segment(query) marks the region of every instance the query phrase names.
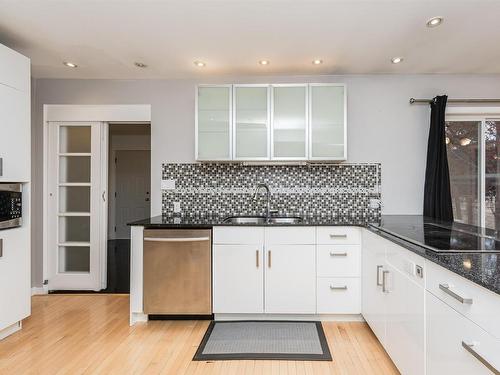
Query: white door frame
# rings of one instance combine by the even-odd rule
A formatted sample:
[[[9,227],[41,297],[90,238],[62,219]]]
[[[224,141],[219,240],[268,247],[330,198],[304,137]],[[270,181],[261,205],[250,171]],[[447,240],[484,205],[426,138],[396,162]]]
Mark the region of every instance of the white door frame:
[[[48,178],[48,165],[49,161],[48,154],[49,122],[77,122],[79,121],[90,122],[94,121],[107,123],[114,122],[121,122],[129,124],[136,123],[151,123],[151,105],[143,104],[138,105],[43,105],[43,226],[42,230],[43,234],[43,270],[44,290],[48,289],[45,280],[48,280],[49,274],[48,254],[49,244],[49,236],[47,230],[49,219],[47,196],[49,183]],[[101,252],[100,257],[101,261],[100,280],[101,289],[106,287],[106,257],[105,244],[107,240],[107,209],[105,209],[101,224],[102,231],[101,240]],[[105,190],[107,193],[107,167],[102,172],[103,181],[105,181]],[[103,154],[107,160],[108,149],[106,148]],[[108,143],[106,138],[104,143]],[[106,196],[106,206],[108,201]]]

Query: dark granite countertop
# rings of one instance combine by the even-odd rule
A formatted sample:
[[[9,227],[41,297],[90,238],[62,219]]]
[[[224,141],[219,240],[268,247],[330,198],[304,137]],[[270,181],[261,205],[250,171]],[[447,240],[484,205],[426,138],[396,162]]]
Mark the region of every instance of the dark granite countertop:
[[[239,224],[223,223],[226,217],[214,216],[184,216],[180,217],[164,216],[159,215],[127,224],[133,226],[143,226],[148,229],[160,228],[167,229],[197,228],[204,229],[211,228],[215,226],[271,226],[275,227],[280,226],[367,226],[367,219],[358,217],[341,217],[337,216],[329,217],[303,217],[301,222],[292,224],[278,223],[280,224]]]
[[[431,261],[480,285],[500,295],[500,253],[498,239],[496,231],[458,223],[451,223],[441,222],[418,215],[383,215],[380,224],[369,224],[368,229]],[[428,224],[436,225],[443,230],[436,231],[434,227]],[[482,252],[458,252],[458,250],[473,251],[473,250]],[[437,248],[440,252],[434,251],[430,248]]]
[[[437,221],[418,215],[383,215],[381,221],[374,223],[368,222],[365,218],[353,217],[306,217],[303,222],[295,224],[266,224],[270,226],[358,226],[364,227],[437,264],[470,280],[500,295],[500,244],[499,237],[496,231],[458,223],[450,223]],[[143,226],[148,229],[173,229],[192,228],[209,229],[215,226],[256,226],[252,224],[231,224],[223,223],[224,217],[207,217],[201,216],[169,217],[160,215],[128,224],[134,226]]]

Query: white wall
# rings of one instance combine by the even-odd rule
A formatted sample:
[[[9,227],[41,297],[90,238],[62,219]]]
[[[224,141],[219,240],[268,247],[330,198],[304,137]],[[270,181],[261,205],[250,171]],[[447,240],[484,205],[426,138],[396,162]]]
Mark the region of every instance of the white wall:
[[[41,284],[42,220],[42,114],[43,104],[152,104],[151,139],[152,163],[152,215],[161,214],[160,167],[163,162],[194,162],[194,114],[195,84],[200,83],[242,83],[333,82],[346,83],[348,99],[348,162],[382,162],[382,186],[383,214],[418,214],[422,213],[425,163],[429,118],[429,108],[425,105],[408,105],[409,97],[427,98],[446,93],[452,98],[500,98],[500,75],[348,75],[343,76],[243,77],[192,81],[186,80],[59,80],[41,79],[36,81],[36,110],[33,116],[33,174],[32,178],[34,199],[33,212],[33,250],[37,265],[33,271],[33,282],[36,286]]]

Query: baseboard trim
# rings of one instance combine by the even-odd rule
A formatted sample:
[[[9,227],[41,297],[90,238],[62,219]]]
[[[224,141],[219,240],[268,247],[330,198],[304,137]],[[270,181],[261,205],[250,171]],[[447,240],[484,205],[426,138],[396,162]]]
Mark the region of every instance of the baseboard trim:
[[[0,331],[0,340],[2,340],[7,337],[18,331],[22,329],[22,322],[20,321],[17,322],[1,330]]]
[[[31,290],[31,294],[32,296],[37,295],[43,295],[48,294],[48,288],[44,286],[42,287],[32,287]]]
[[[364,322],[364,319],[361,314],[214,314],[214,320],[218,321],[235,320],[275,320],[312,321],[327,321],[350,322]]]

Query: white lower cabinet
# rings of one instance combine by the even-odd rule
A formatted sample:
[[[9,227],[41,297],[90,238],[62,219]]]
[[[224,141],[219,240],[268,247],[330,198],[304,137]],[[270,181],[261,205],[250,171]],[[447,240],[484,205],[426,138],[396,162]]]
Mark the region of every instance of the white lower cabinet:
[[[441,375],[445,374],[464,375],[488,375],[500,373],[500,341],[496,339],[485,331],[429,292],[426,292],[426,360],[427,375]]]
[[[315,245],[268,245],[266,250],[265,289],[265,313],[283,313],[314,314],[316,311],[316,282]]]
[[[409,375],[421,375],[425,373],[425,317],[424,300],[425,292],[424,288],[416,283],[404,274],[387,262],[384,267],[385,288],[386,300],[385,298],[386,326],[385,348],[388,353],[402,374]]]
[[[363,236],[362,271],[361,275],[362,289],[362,303],[361,310],[364,318],[383,346],[386,341],[386,295],[382,290],[382,279],[385,262],[385,246],[384,239],[368,230],[364,230],[362,234]]]
[[[9,229],[0,231],[0,241],[2,242],[3,250],[0,260],[0,331],[18,322],[30,315],[31,309],[30,260],[29,243],[30,245],[29,228],[25,226],[17,228]]]
[[[264,280],[263,271],[263,254],[262,247],[258,245],[219,245],[215,244],[213,248],[213,309],[214,313],[264,313],[264,305],[263,284]]]
[[[425,305],[424,300],[425,290],[411,270],[415,268],[415,257],[408,254],[408,259],[403,259],[401,263],[405,265],[404,269],[398,269],[386,259],[387,249],[395,246],[394,243],[366,230],[363,233],[362,276],[362,312],[363,316],[402,374],[409,375],[423,375],[425,371]],[[424,262],[421,258],[419,262],[423,267]]]
[[[360,288],[359,268],[360,245],[358,228],[322,227],[320,232],[328,235],[317,238],[317,227],[215,227],[213,235],[214,240],[213,253],[213,312],[219,314],[360,314]],[[318,262],[318,257],[324,260],[324,264]],[[324,243],[317,246],[317,242]]]

